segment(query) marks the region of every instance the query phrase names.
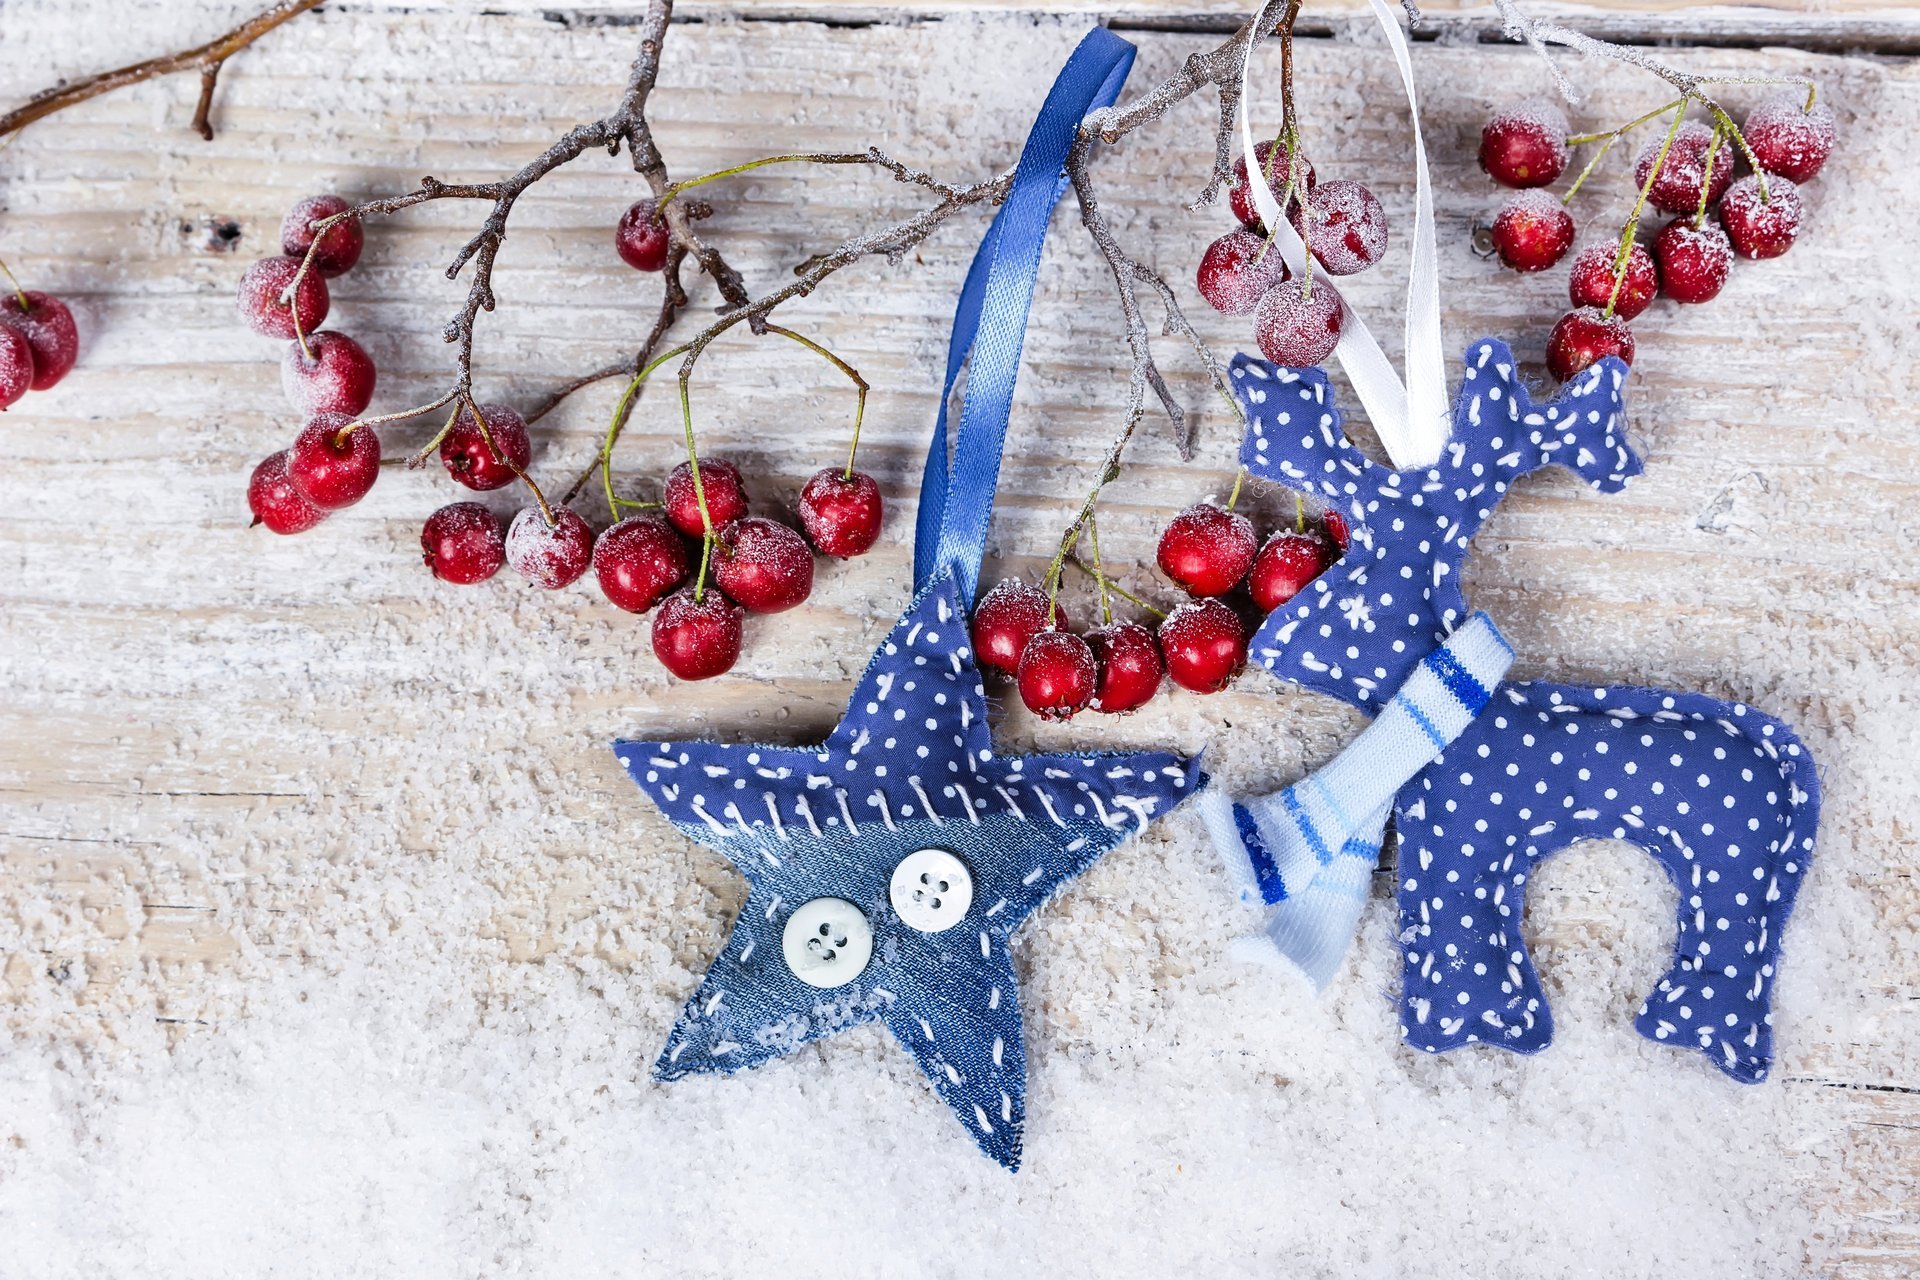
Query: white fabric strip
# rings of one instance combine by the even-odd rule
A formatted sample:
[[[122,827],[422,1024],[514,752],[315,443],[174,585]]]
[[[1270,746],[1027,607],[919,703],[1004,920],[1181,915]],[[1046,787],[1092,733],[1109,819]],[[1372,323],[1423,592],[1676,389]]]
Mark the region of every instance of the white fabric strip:
[[[1439,459],[1450,434],[1449,397],[1438,293],[1437,254],[1431,186],[1407,41],[1385,0],[1370,0],[1370,5],[1393,50],[1409,103],[1416,170],[1415,215],[1405,327],[1406,379],[1404,383],[1364,323],[1348,305],[1336,355],[1396,468],[1424,467]],[[1240,134],[1252,200],[1289,268],[1298,276],[1305,268],[1305,247],[1264,181],[1254,180],[1259,173],[1249,107],[1253,47],[1242,62]],[[1256,29],[1279,0],[1264,0],[1255,16]]]

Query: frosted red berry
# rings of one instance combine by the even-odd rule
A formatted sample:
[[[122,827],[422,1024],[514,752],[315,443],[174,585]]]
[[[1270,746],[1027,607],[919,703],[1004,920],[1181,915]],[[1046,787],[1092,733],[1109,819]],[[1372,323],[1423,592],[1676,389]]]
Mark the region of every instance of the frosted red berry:
[[[1169,677],[1180,686],[1196,693],[1213,693],[1225,688],[1246,663],[1247,637],[1238,614],[1218,598],[1209,599],[1184,602],[1177,606],[1160,626],[1158,636]]]
[[[18,329],[32,350],[34,370],[31,390],[42,391],[50,389],[64,378],[76,362],[79,346],[77,330],[70,310],[57,298],[42,291],[25,291],[26,306],[23,310],[20,294],[9,291],[0,297],[0,326]]]
[[[1681,217],[1670,222],[1655,236],[1654,253],[1658,262],[1662,293],[1680,303],[1704,303],[1718,295],[1730,274],[1733,254],[1731,242],[1719,226],[1710,221],[1696,227],[1691,218]]]
[[[372,399],[378,374],[371,358],[355,340],[335,330],[308,335],[307,344],[311,358],[297,341],[290,343],[282,361],[282,387],[293,409],[306,415],[327,411],[357,416],[365,411]]]
[[[1256,143],[1255,154],[1261,173],[1271,175],[1266,179],[1276,205],[1285,197],[1288,180],[1289,155],[1285,147],[1273,141]],[[1245,159],[1241,157],[1234,162],[1233,170],[1234,180],[1229,192],[1230,209],[1245,227],[1261,228],[1260,214],[1252,196]],[[1301,184],[1307,191],[1313,190],[1316,180],[1312,164],[1303,158]],[[1296,189],[1296,201],[1302,192]]]
[[[1145,704],[1155,695],[1164,679],[1165,665],[1157,639],[1149,629],[1139,623],[1125,622],[1097,629],[1086,636],[1098,669],[1096,688],[1091,705],[1095,710],[1115,714],[1129,712]]]
[[[421,537],[423,560],[436,579],[457,585],[472,585],[492,577],[505,563],[504,537],[498,517],[485,506],[471,501],[449,504],[432,513],[424,524]]]
[[[714,530],[748,514],[748,501],[741,474],[733,464],[718,458],[699,458],[700,481]],[[704,538],[705,529],[690,464],[682,462],[669,474],[664,493],[664,509],[667,519],[688,537]]]
[[[1329,509],[1322,514],[1321,521],[1322,530],[1333,546],[1334,552],[1332,559],[1337,559],[1345,554],[1351,543],[1351,534],[1348,520],[1340,511]]]
[[[339,195],[326,194],[306,198],[295,204],[283,220],[281,234],[283,253],[298,260],[305,256],[315,239],[312,223],[344,212],[352,206]],[[360,258],[364,239],[363,229],[357,219],[349,219],[333,225],[320,238],[320,247],[314,252],[313,269],[328,278],[338,277],[352,268]]]
[[[31,345],[24,334],[8,326],[0,325],[0,410],[4,410],[16,403],[32,388],[35,372]]]
[[[1055,630],[1036,634],[1025,648],[1018,666],[1017,685],[1023,702],[1029,710],[1046,720],[1065,721],[1085,708],[1095,696],[1098,672],[1092,649],[1084,639],[1070,632]]]
[[[1157,560],[1160,570],[1189,594],[1200,597],[1217,596],[1228,592],[1242,580],[1253,562],[1258,544],[1250,521],[1243,516],[1208,503],[1196,503],[1181,512],[1171,520],[1158,541]]]
[[[1335,180],[1316,186],[1303,207],[1297,207],[1290,216],[1295,228],[1327,271],[1336,276],[1353,275],[1374,265],[1385,252],[1388,242],[1388,224],[1382,205],[1369,188],[1355,181]]]
[[[1825,103],[1818,103],[1809,111],[1803,110],[1804,94],[1789,92],[1768,97],[1750,113],[1741,130],[1761,168],[1771,174],[1777,174],[1796,183],[1805,183],[1817,176],[1833,149],[1836,136],[1834,116]]]
[[[656,657],[669,672],[683,680],[707,679],[727,672],[738,659],[743,635],[743,611],[720,591],[709,587],[697,601],[690,587],[669,596],[654,614],[650,638]]]
[[[1557,264],[1570,248],[1575,236],[1574,220],[1561,201],[1548,192],[1536,189],[1517,192],[1504,203],[1491,224],[1492,241],[1503,263],[1510,268],[1524,272],[1545,270]]]
[[[1255,337],[1262,354],[1269,360],[1285,367],[1303,368],[1320,364],[1336,349],[1344,321],[1343,302],[1337,290],[1323,278],[1315,278],[1309,286],[1305,280],[1290,280],[1271,289],[1262,301],[1255,315]]]
[[[1277,249],[1267,249],[1263,255],[1264,239],[1254,232],[1241,227],[1213,241],[1204,253],[1196,273],[1196,284],[1203,298],[1216,310],[1225,314],[1245,314],[1255,309],[1267,290],[1289,278],[1290,272]]]
[[[591,528],[578,513],[564,506],[555,508],[551,525],[538,505],[518,511],[507,529],[504,546],[507,563],[536,586],[547,589],[559,589],[576,581],[586,572],[591,562],[595,540]]]
[[[1481,168],[1499,184],[1515,188],[1535,188],[1549,185],[1558,179],[1567,166],[1569,126],[1564,112],[1549,100],[1535,99],[1510,105],[1497,112],[1483,128],[1478,155]]]
[[[358,502],[372,488],[379,475],[381,448],[377,434],[370,428],[362,426],[347,430],[354,420],[348,414],[322,413],[312,416],[289,449],[287,469],[296,487],[314,504],[331,512]]]
[[[1335,558],[1332,544],[1315,534],[1295,531],[1283,531],[1269,538],[1255,559],[1247,581],[1249,594],[1259,611],[1269,612],[1290,600],[1323,572]]]
[[[1599,308],[1583,307],[1565,314],[1551,331],[1546,350],[1547,364],[1554,377],[1564,383],[1606,356],[1613,356],[1630,365],[1634,355],[1634,339],[1626,320],[1617,314],[1609,317]]]
[[[304,532],[323,522],[330,513],[311,502],[293,483],[287,471],[288,452],[283,450],[261,461],[250,475],[247,498],[254,524],[266,526],[273,533],[287,535]]]
[[[1065,630],[1069,625],[1065,611],[1056,601],[1049,621],[1048,592],[1016,579],[1006,579],[995,585],[976,605],[971,622],[971,639],[977,662],[983,667],[1009,674],[1016,673],[1023,652],[1033,637],[1049,627]]]
[[[622,216],[616,230],[616,249],[622,259],[637,270],[652,272],[663,270],[668,256],[671,236],[670,229],[652,199],[637,200]]]
[[[1574,307],[1592,307],[1605,311],[1611,299],[1614,314],[1624,320],[1631,320],[1643,312],[1657,294],[1659,286],[1658,271],[1652,254],[1641,244],[1633,243],[1615,295],[1618,244],[1602,241],[1584,248],[1574,259],[1569,278],[1569,296]]]
[[[463,407],[440,446],[439,456],[448,473],[463,486],[476,491],[492,491],[512,484],[531,461],[531,445],[525,421],[515,410],[501,403],[479,404],[480,419],[476,420],[472,407]]]
[[[686,580],[692,566],[682,537],[664,519],[647,513],[624,518],[605,531],[594,545],[591,562],[603,594],[617,607],[636,613],[646,611]]]
[[[281,295],[299,272],[300,261],[284,256],[261,260],[251,265],[241,279],[237,304],[242,318],[255,332],[267,337],[285,339],[296,338],[295,316],[297,312],[300,332],[312,333],[325,321],[330,305],[327,283],[317,272],[307,272],[289,304],[280,302]]]
[[[812,593],[814,562],[812,551],[799,533],[783,523],[761,517],[743,517],[720,528],[711,561],[715,581],[735,602],[755,613],[777,613],[800,605]]]
[[[1764,199],[1758,175],[1749,175],[1733,183],[1717,207],[1719,220],[1736,252],[1749,259],[1768,259],[1787,253],[1797,238],[1801,227],[1803,206],[1796,184],[1783,176],[1773,175],[1767,179]]]
[[[1714,152],[1711,175],[1707,172],[1706,157],[1712,146],[1713,130],[1695,120],[1682,123],[1648,192],[1648,202],[1656,208],[1669,213],[1695,213],[1700,209],[1703,184],[1707,189],[1706,204],[1718,200],[1732,180],[1736,148],[1725,138]],[[1633,179],[1637,188],[1645,187],[1665,140],[1664,136],[1649,142],[1638,155]]]
[[[879,487],[873,477],[861,471],[846,472],[842,467],[827,467],[816,473],[803,488],[798,506],[802,527],[813,546],[823,554],[842,559],[862,555],[876,543],[882,525],[884,505]]]

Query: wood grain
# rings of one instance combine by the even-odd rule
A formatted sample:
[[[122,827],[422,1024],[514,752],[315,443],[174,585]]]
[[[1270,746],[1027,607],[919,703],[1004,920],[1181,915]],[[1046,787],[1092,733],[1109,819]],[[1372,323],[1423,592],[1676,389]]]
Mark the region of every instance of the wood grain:
[[[656,966],[700,967],[741,892],[730,872],[633,803],[602,745],[613,733],[706,732],[797,741],[822,732],[907,589],[912,498],[952,296],[980,224],[956,226],[902,263],[854,267],[783,317],[854,361],[876,389],[861,453],[894,503],[887,542],[867,560],[825,567],[806,609],[753,624],[739,673],[696,690],[668,681],[645,653],[644,629],[581,588],[543,597],[503,578],[465,595],[432,586],[413,560],[418,522],[450,493],[435,474],[391,473],[368,501],[299,540],[247,530],[242,492],[251,463],[290,436],[273,346],[241,335],[230,300],[245,262],[272,249],[281,210],[316,188],[375,195],[435,176],[491,176],[609,104],[626,56],[617,12],[499,0],[483,13],[452,3],[330,5],[247,53],[223,72],[212,146],[186,134],[194,83],[147,84],[37,124],[0,156],[0,251],[30,283],[68,296],[88,337],[77,373],[6,415],[0,526],[0,1017],[23,1044],[99,1046],[161,1026],[176,1040],[243,1013],[264,972],[328,954],[342,868],[467,847],[493,895],[479,930],[512,963],[590,955],[657,980]],[[1907,123],[1920,116],[1920,69],[1900,59],[1684,46],[1663,53],[1690,66],[1816,74],[1841,116],[1845,145],[1809,195],[1812,230],[1787,259],[1742,267],[1713,307],[1658,306],[1637,324],[1633,427],[1648,448],[1648,474],[1608,499],[1559,474],[1533,478],[1494,516],[1469,565],[1469,587],[1520,648],[1521,674],[1703,688],[1794,719],[1824,765],[1827,824],[1790,953],[1803,982],[1781,1030],[1783,1089],[1842,1142],[1803,1190],[1834,1226],[1805,1247],[1810,1270],[1851,1280],[1910,1275],[1920,1266],[1920,893],[1912,872],[1920,621],[1915,262],[1873,233],[1915,196]],[[1054,0],[1033,21],[1046,52],[990,53],[982,36],[1005,34],[955,0],[690,6],[656,99],[661,142],[679,175],[782,149],[883,147],[949,177],[982,177],[1006,162],[1030,107],[969,83],[982,56],[1046,64],[1092,11],[1118,14],[1142,48],[1136,85],[1175,66],[1230,11],[1165,0]],[[608,228],[635,189],[623,163],[586,159],[533,190],[518,209],[477,347],[483,395],[522,401],[629,350],[652,310],[652,291],[607,252]],[[987,573],[1043,563],[1122,400],[1116,311],[1091,245],[1063,218],[1043,277]],[[1470,230],[1498,201],[1472,164],[1471,141],[1491,102],[1547,84],[1530,54],[1444,42],[1416,53],[1435,166],[1449,335],[1503,334],[1534,365],[1565,281],[1503,275],[1469,252]],[[1227,784],[1273,784],[1332,754],[1356,724],[1347,711],[1252,676],[1211,701],[1176,695],[1121,723],[1044,727],[1011,710],[998,732],[1009,743],[1204,745]],[[743,461],[778,505],[842,446],[850,397],[801,351],[742,338],[717,347],[695,390],[708,445]],[[363,267],[335,285],[335,315],[380,361],[383,408],[427,397],[449,373],[436,333],[458,298],[437,271],[460,238],[465,210],[436,208],[371,228]],[[1103,161],[1099,178],[1123,244],[1168,272],[1222,351],[1245,342],[1241,324],[1201,309],[1188,268],[1226,215],[1181,207],[1205,175],[1209,105],[1194,102]],[[1374,184],[1399,229],[1412,205],[1400,114],[1378,49],[1344,33],[1304,51],[1301,93],[1316,161]],[[758,283],[913,197],[870,177],[764,172],[730,184],[712,233]],[[1143,437],[1101,515],[1104,546],[1150,594],[1153,533],[1175,507],[1230,484],[1235,432],[1171,342],[1161,343],[1178,392],[1200,415],[1201,457],[1182,467],[1163,433]],[[138,5],[74,39],[68,5],[0,3],[0,97],[195,37],[248,7]],[[1916,15],[1899,3],[1781,1],[1761,6],[1591,4],[1563,11],[1652,33],[1900,44]],[[1581,852],[1535,891],[1530,935],[1557,998],[1556,963],[1628,928],[1614,853]],[[536,474],[566,476],[591,455],[613,392],[582,393],[538,429]],[[1626,67],[1581,66],[1583,126],[1621,121],[1660,100],[1655,82]],[[620,454],[637,486],[674,463],[678,418],[649,396]],[[1395,352],[1396,274],[1356,278],[1349,294]],[[1624,210],[1622,157],[1575,207],[1595,236]],[[1087,889],[1098,909],[1150,924],[1151,910],[1098,870]],[[648,919],[669,921],[660,956],[635,939]],[[1445,24],[1483,12],[1464,2],[1427,6]],[[426,438],[412,427],[391,434],[393,454]],[[1361,5],[1312,4],[1331,21]]]

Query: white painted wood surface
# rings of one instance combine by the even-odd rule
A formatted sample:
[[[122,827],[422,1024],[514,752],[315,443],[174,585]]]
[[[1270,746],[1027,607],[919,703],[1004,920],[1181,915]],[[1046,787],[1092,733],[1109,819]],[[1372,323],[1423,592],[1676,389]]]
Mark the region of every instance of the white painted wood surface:
[[[709,733],[799,741],[822,731],[906,594],[912,498],[953,293],[983,219],[959,222],[904,263],[855,267],[784,316],[856,362],[875,387],[862,456],[894,503],[885,546],[862,562],[824,566],[807,608],[753,624],[738,672],[698,688],[665,680],[638,625],[581,587],[546,597],[507,578],[463,593],[429,583],[413,552],[419,520],[454,493],[437,473],[389,473],[370,500],[309,535],[280,541],[244,526],[247,469],[291,436],[273,345],[246,336],[232,314],[232,288],[294,198],[324,188],[359,195],[502,171],[618,97],[635,5],[577,9],[506,0],[494,5],[340,3],[299,21],[226,69],[210,146],[187,134],[191,79],[141,86],[36,125],[0,156],[0,252],[28,283],[69,297],[86,333],[80,369],[0,421],[0,1016],[5,1016],[0,1215],[15,1218],[87,1164],[135,1177],[136,1090],[298,1052],[299,1007],[364,994],[357,1039],[400,1072],[472,1052],[496,1022],[524,1018],[567,1067],[569,1109],[473,1158],[517,1205],[460,1265],[556,1257],[584,1129],[690,1125],[769,1195],[785,1185],[753,1165],[753,1111],[797,1087],[830,1117],[871,1095],[982,1215],[1003,1199],[900,1056],[873,1034],[841,1037],[804,1061],[707,1089],[646,1086],[642,1068],[741,898],[734,875],[648,812],[603,747],[615,733]],[[1823,764],[1828,806],[1815,870],[1787,943],[1776,1081],[1739,1097],[1692,1058],[1634,1044],[1629,1016],[1663,962],[1672,891],[1635,855],[1586,849],[1549,867],[1531,898],[1530,935],[1563,1027],[1542,1058],[1408,1061],[1382,994],[1398,980],[1384,876],[1352,966],[1321,1006],[1225,953],[1253,917],[1231,911],[1196,822],[1178,818],[1103,862],[1029,930],[1022,950],[1037,1114],[1012,1220],[1073,1275],[1059,1232],[1104,1210],[1078,1173],[1113,1160],[1197,1222],[1228,1194],[1178,1134],[1115,1135],[1105,1111],[1227,1142],[1332,1141],[1314,1109],[1348,1088],[1440,1098],[1515,1131],[1518,1168],[1545,1222],[1480,1256],[1576,1258],[1579,1193],[1535,1147],[1578,1146],[1587,1178],[1644,1157],[1647,1223],[1615,1222],[1606,1275],[1687,1256],[1661,1206],[1715,1206],[1748,1231],[1754,1253],[1699,1274],[1904,1277],[1920,1266],[1920,894],[1912,878],[1920,605],[1913,252],[1902,245],[1920,75],[1906,58],[1682,47],[1665,55],[1688,66],[1813,73],[1842,118],[1843,147],[1809,195],[1809,235],[1779,263],[1743,266],[1712,307],[1657,307],[1638,323],[1633,412],[1649,473],[1610,499],[1544,474],[1511,496],[1478,542],[1468,586],[1520,647],[1519,674],[1701,688],[1794,720]],[[786,149],[883,147],[949,178],[984,176],[1010,159],[1040,84],[1096,6],[1061,0],[1039,16],[847,1],[829,6],[693,6],[672,35],[655,118],[676,175]],[[646,326],[655,290],[612,257],[609,228],[636,188],[623,162],[589,156],[533,191],[517,212],[479,344],[482,394],[523,401],[626,350]],[[1044,274],[992,543],[999,569],[1035,569],[1088,481],[1124,391],[1116,313],[1092,247],[1063,217]],[[1546,81],[1526,52],[1448,40],[1416,52],[1436,171],[1449,337],[1499,334],[1534,355],[1562,304],[1563,276],[1505,276],[1468,252],[1470,226],[1498,203],[1470,156],[1488,105]],[[1165,696],[1141,716],[1044,728],[1015,711],[998,730],[1005,743],[1203,746],[1224,785],[1273,785],[1333,753],[1356,724],[1345,710],[1251,674],[1226,696]],[[738,338],[716,348],[695,390],[708,447],[741,459],[776,506],[842,447],[846,388],[796,349]],[[333,317],[381,362],[380,408],[425,399],[447,376],[437,330],[460,296],[439,274],[472,212],[447,206],[370,227],[364,265],[336,285]],[[1205,173],[1211,105],[1196,100],[1103,159],[1099,178],[1125,244],[1172,275],[1223,352],[1245,336],[1192,295],[1189,268],[1227,215],[1182,207]],[[0,0],[0,98],[208,34],[251,6]],[[757,286],[914,196],[866,176],[769,170],[726,185],[712,233]],[[1352,34],[1303,43],[1300,96],[1320,172],[1369,180],[1404,227],[1412,189],[1385,55]],[[1104,549],[1153,594],[1151,539],[1171,510],[1230,483],[1234,432],[1172,340],[1163,359],[1201,420],[1201,457],[1183,467],[1162,435],[1144,435],[1103,513]],[[1751,10],[1659,5],[1586,10],[1598,25],[1900,45],[1908,6],[1843,0]],[[1428,1239],[1369,1200],[1414,1136],[1337,1130],[1353,1230],[1405,1251]],[[95,1187],[98,1273],[140,1274],[139,1224],[194,1215],[159,1192]],[[536,474],[567,476],[590,456],[614,389],[582,393],[537,431]],[[1580,125],[1604,128],[1659,102],[1659,86],[1631,68],[1581,65]],[[673,465],[678,418],[653,395],[620,453],[636,484]],[[1522,1100],[1590,1079],[1621,1085],[1576,1129]],[[1348,291],[1394,347],[1399,255]],[[1625,210],[1623,157],[1575,207],[1594,235]],[[1139,30],[1141,86],[1207,39]],[[1610,1122],[1636,1139],[1670,1091],[1687,1099],[1669,1142],[1608,1146]],[[1112,1257],[1111,1275],[1181,1256],[1178,1232]],[[1127,21],[1194,25],[1192,5],[1132,0]],[[595,1011],[623,1027],[611,1051],[568,1038]],[[1278,1240],[1214,1226],[1248,1260]]]

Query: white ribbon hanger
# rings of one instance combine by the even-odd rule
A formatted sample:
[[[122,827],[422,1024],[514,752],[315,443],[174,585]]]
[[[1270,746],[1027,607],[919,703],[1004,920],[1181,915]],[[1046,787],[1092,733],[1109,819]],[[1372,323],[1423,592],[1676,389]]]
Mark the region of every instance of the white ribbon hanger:
[[[1395,468],[1426,467],[1439,459],[1451,432],[1445,346],[1441,332],[1436,244],[1432,194],[1407,41],[1385,0],[1370,0],[1370,5],[1393,50],[1407,96],[1412,125],[1412,146],[1416,171],[1415,217],[1405,324],[1405,382],[1350,305],[1345,306],[1342,330],[1335,353]],[[1253,45],[1250,40],[1242,71],[1240,132],[1252,200],[1284,261],[1298,278],[1306,268],[1305,245],[1277,204],[1257,160],[1249,108]],[[1277,0],[1264,0],[1254,18],[1256,32]]]

